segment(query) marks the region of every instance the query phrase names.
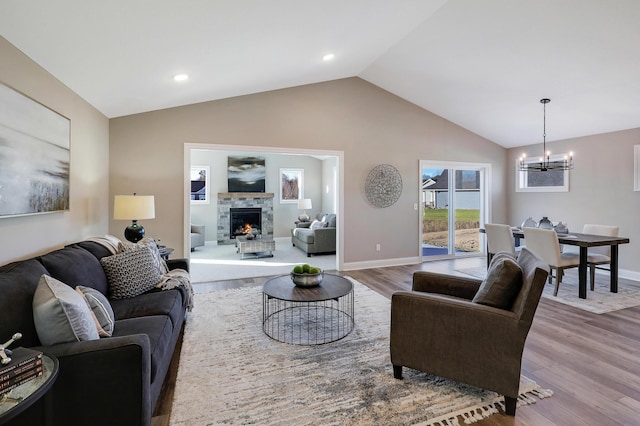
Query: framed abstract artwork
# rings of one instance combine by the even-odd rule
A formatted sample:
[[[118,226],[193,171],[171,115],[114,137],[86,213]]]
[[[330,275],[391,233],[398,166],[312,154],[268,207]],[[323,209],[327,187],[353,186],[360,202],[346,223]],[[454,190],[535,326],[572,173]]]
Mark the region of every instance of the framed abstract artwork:
[[[302,199],[304,194],[304,187],[303,183],[304,171],[303,169],[298,169],[280,168],[280,203],[286,204],[287,203],[297,203],[298,199]]]
[[[68,211],[70,204],[70,120],[38,102],[7,86],[0,83],[0,217],[22,216],[26,215]]]
[[[191,204],[210,204],[209,191],[210,186],[209,181],[210,170],[209,166],[201,166],[191,165],[190,180],[191,191],[190,196]]]
[[[265,157],[248,157],[228,156],[228,192],[265,192],[265,178],[266,174],[265,167]]]

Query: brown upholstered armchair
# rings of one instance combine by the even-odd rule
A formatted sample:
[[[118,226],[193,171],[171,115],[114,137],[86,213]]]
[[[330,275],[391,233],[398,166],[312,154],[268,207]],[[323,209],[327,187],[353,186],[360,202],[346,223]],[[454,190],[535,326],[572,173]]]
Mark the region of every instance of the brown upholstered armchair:
[[[403,366],[459,381],[504,395],[507,415],[515,415],[520,379],[522,354],[526,338],[549,272],[549,267],[525,247],[516,260],[521,269],[521,287],[513,295],[513,301],[509,303],[510,308],[500,308],[474,302],[483,281],[477,279],[432,273],[422,271],[414,273],[412,292],[401,291],[392,295],[390,347],[394,377],[401,380]]]

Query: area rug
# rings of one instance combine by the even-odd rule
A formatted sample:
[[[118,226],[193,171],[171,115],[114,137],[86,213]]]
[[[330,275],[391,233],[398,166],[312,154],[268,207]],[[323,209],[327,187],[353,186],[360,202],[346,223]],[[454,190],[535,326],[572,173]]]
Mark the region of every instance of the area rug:
[[[587,299],[579,299],[578,294],[579,282],[576,269],[565,271],[565,275],[559,289],[557,297],[553,295],[555,287],[555,278],[553,284],[546,284],[543,292],[542,297],[584,310],[592,313],[601,314],[640,305],[640,286],[635,282],[626,279],[624,283],[619,282],[618,294],[609,292],[609,277],[596,279],[595,291],[588,290]],[[473,268],[458,269],[455,271],[481,279],[484,279],[486,275],[486,267],[475,267]]]
[[[393,424],[454,425],[459,421],[473,422],[494,414],[503,398],[495,393],[405,368],[403,380],[394,380],[389,355],[390,301],[353,279],[355,296],[355,328],[346,338],[330,344],[314,346],[291,345],[272,340],[262,331],[262,299],[261,286],[199,294],[195,295],[195,307],[187,319],[170,419],[170,425],[370,425]],[[552,394],[538,387],[531,379],[521,378],[519,405],[527,405]]]

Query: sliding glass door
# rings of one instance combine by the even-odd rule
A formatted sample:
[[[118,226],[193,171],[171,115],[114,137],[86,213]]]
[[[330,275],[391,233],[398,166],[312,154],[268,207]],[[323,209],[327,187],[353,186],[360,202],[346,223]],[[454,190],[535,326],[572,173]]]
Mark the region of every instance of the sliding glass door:
[[[422,211],[420,228],[421,232],[421,254],[424,258],[475,255],[483,251],[480,242],[480,226],[486,216],[486,188],[490,166],[486,164],[473,164],[421,161],[420,165],[422,178],[421,193],[421,203]]]

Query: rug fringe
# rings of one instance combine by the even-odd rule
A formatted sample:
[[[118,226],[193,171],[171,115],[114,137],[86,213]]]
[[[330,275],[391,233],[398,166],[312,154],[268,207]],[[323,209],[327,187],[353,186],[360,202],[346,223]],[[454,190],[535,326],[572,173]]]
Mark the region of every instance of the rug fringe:
[[[500,412],[498,406],[504,413],[505,407],[501,396],[499,400],[484,406],[467,409],[452,413],[449,413],[440,417],[429,420],[424,426],[460,426],[459,416],[461,417],[465,424],[472,424],[480,421]],[[553,394],[553,390],[539,388],[535,388],[518,396],[517,405],[519,407],[535,404],[538,399],[550,398]]]

